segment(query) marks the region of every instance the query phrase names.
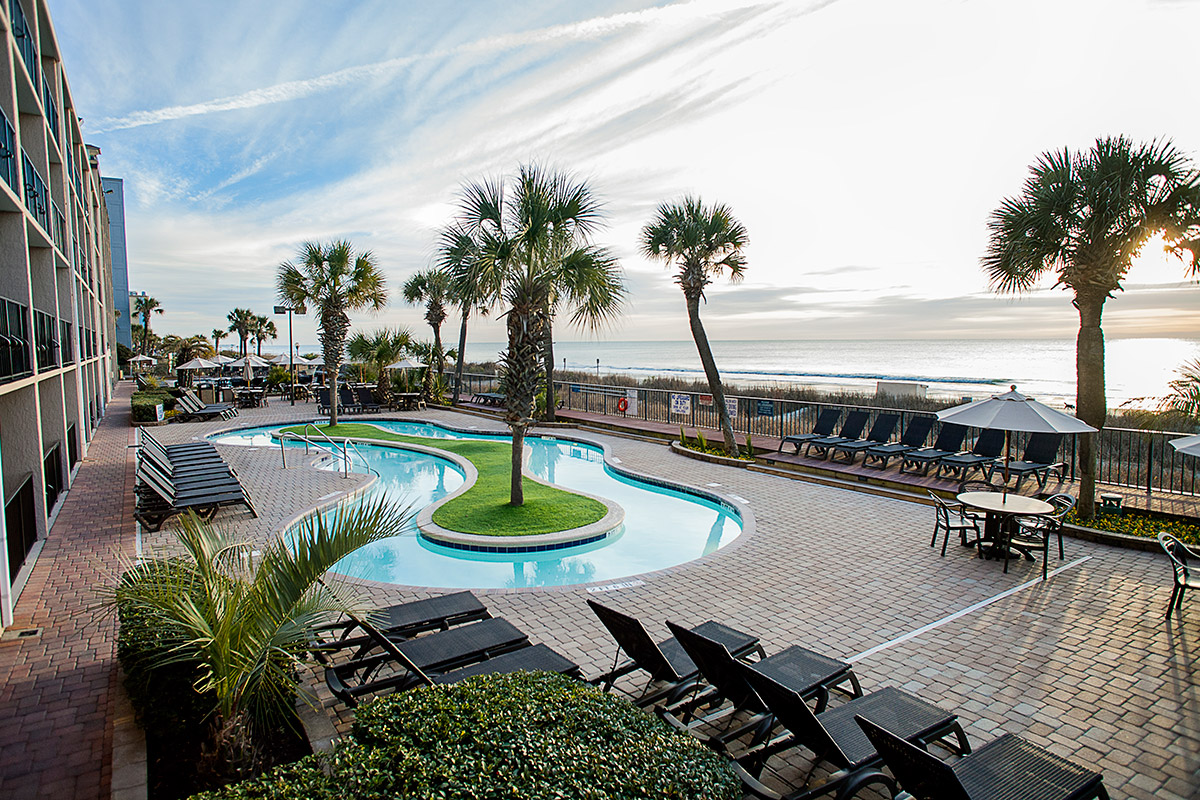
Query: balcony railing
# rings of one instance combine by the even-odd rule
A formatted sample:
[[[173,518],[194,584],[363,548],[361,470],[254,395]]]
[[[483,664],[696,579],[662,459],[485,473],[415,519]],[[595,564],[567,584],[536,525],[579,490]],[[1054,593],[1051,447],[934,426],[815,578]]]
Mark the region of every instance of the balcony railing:
[[[60,332],[59,340],[61,359],[63,365],[74,363],[75,358],[71,338],[71,324],[69,320],[59,320]]]
[[[58,353],[59,347],[57,318],[35,309],[33,313],[35,350],[36,363],[39,370],[48,370],[59,366]]]
[[[55,142],[59,142],[59,114],[57,105],[54,99],[50,80],[44,80],[42,83],[42,90],[41,94],[46,118],[51,130]]]
[[[19,0],[10,0],[9,5],[12,30],[19,51],[33,82],[36,92],[40,87],[40,73],[38,66],[37,50],[32,31],[29,26],[23,9]]]
[[[0,175],[11,188],[19,192],[18,183],[16,152],[15,132],[6,115],[0,109],[0,120],[4,121],[0,129]]]
[[[22,148],[22,163],[24,182],[24,198],[26,206],[45,231],[50,231],[49,212],[49,200],[47,188],[45,183]]]
[[[28,308],[24,305],[0,297],[0,383],[12,381],[32,374],[31,350],[29,334]]]
[[[66,252],[66,219],[62,212],[54,201],[51,201],[52,211],[52,238],[54,243],[62,252]]]

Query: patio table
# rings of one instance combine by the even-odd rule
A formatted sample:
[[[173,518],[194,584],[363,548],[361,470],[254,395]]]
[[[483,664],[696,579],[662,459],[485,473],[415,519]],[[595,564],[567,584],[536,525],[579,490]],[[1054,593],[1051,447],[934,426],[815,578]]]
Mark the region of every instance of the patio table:
[[[1008,558],[1006,535],[1015,518],[1019,516],[1044,516],[1053,513],[1056,509],[1051,504],[1028,496],[1003,492],[964,492],[957,495],[957,500],[967,507],[984,511],[986,515],[983,538],[990,543],[990,552],[985,554],[997,558]],[[1032,560],[1032,555],[1026,551],[1021,550],[1027,559]]]

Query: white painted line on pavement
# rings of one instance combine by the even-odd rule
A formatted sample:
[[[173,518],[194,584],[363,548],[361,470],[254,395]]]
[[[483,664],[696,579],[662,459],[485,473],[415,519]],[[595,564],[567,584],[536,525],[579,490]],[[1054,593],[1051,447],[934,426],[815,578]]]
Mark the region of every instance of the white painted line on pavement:
[[[1042,578],[1036,578],[969,606],[954,613],[894,639],[880,644],[845,660],[852,664],[942,626],[959,618],[990,605],[1022,590],[1042,582]],[[1092,556],[1086,556],[1056,569],[1048,573],[1047,579],[1090,560]]]

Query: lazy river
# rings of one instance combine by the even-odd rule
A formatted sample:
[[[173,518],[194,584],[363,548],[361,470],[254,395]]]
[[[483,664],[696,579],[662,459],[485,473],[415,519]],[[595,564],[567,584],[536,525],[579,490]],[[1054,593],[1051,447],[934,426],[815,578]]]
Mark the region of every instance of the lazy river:
[[[421,536],[414,526],[405,533],[361,549],[338,564],[335,571],[355,578],[413,586],[448,588],[509,588],[570,585],[615,580],[670,567],[705,556],[730,543],[743,531],[738,513],[720,501],[620,474],[606,465],[600,448],[570,440],[533,436],[526,438],[528,472],[546,483],[615,501],[626,510],[623,527],[597,543],[539,552],[503,553],[471,552],[439,545]],[[360,455],[381,476],[363,496],[372,497],[384,492],[395,502],[410,504],[415,512],[457,490],[466,477],[453,461],[421,452],[358,443]],[[370,424],[398,434],[431,439],[482,439],[507,441],[508,436],[453,430],[432,424],[373,420]],[[270,435],[284,425],[241,430],[212,437],[217,444],[279,448]],[[341,470],[341,463],[330,458],[321,468]],[[286,444],[303,449],[303,442]],[[352,459],[361,472],[361,459]]]

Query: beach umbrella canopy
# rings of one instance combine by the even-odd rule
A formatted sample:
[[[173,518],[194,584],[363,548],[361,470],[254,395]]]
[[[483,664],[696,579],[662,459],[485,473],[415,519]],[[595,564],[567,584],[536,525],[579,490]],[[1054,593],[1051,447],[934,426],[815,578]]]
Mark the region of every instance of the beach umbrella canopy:
[[[1175,439],[1170,441],[1169,444],[1182,454],[1200,457],[1200,434],[1196,434]]]
[[[208,359],[220,365],[227,365],[235,360],[231,357],[218,353]]]
[[[208,359],[202,358],[195,358],[187,362],[178,366],[177,369],[186,370],[213,369],[218,368],[218,364]]]
[[[1016,391],[1016,387],[1012,386],[1010,391],[981,400],[937,412],[936,417],[944,423],[953,423],[969,427],[998,429],[1010,432],[1051,433],[1075,434],[1093,432],[1097,430],[1073,416],[1049,407]]]
[[[271,366],[270,362],[253,354],[251,354],[242,358],[228,361],[230,367],[243,367],[247,366],[257,368],[267,367]]]
[[[130,363],[155,363],[156,359],[152,357],[144,355],[136,355],[127,360]]]
[[[409,358],[405,358],[405,359],[391,363],[384,368],[389,369],[410,369],[425,368],[428,364],[417,362]]]
[[[297,353],[292,357],[285,353],[274,359],[275,363],[281,365],[287,365],[290,363],[300,366],[310,365],[314,362]]]

